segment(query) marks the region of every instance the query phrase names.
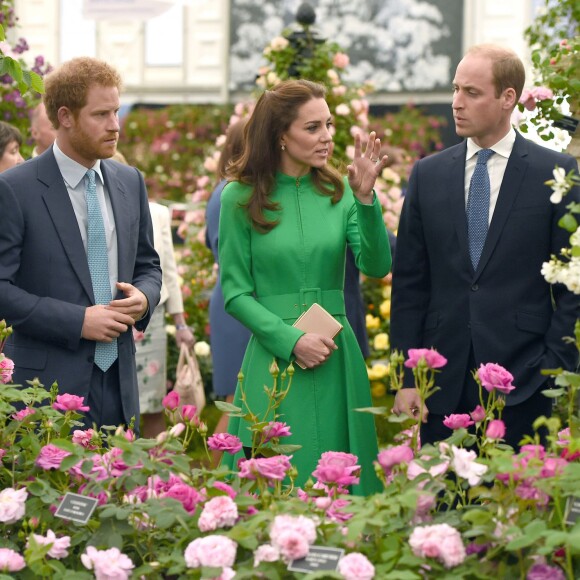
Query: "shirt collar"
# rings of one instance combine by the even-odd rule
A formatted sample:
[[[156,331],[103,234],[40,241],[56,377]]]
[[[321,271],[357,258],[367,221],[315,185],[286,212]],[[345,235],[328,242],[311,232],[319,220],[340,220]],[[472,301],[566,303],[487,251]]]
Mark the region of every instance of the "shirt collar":
[[[501,157],[509,158],[516,138],[516,133],[513,126],[504,137],[490,148],[497,154],[503,156]],[[474,143],[472,139],[468,137],[467,142],[467,152],[466,159],[468,160],[478,153],[482,148]]]
[[[88,169],[63,153],[56,142],[54,142],[53,150],[57,164],[65,182],[70,189],[75,189],[86,175],[87,170]],[[99,177],[102,183],[104,183],[101,167],[101,159],[97,160],[92,168]]]

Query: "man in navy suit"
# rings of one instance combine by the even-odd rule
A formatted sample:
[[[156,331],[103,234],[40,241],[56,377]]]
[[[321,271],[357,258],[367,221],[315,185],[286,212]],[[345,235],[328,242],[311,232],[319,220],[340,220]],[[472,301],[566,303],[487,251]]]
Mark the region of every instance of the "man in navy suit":
[[[513,374],[515,389],[507,396],[502,418],[507,425],[506,442],[516,448],[525,434],[533,434],[532,424],[539,415],[550,416],[551,400],[542,395],[548,379],[539,371],[551,368],[576,369],[578,352],[562,338],[573,335],[574,324],[579,315],[579,299],[561,285],[550,286],[541,275],[542,264],[569,245],[569,234],[557,225],[567,205],[550,203],[551,190],[546,184],[556,166],[578,172],[576,160],[528,141],[512,128],[510,118],[524,87],[525,75],[523,64],[513,52],[490,44],[472,47],[458,65],[453,85],[453,111],[457,134],[467,140],[442,152],[417,162],[413,168],[398,231],[397,255],[394,263],[391,320],[391,346],[406,353],[409,348],[434,348],[449,360],[435,379],[441,389],[427,401],[421,427],[422,443],[432,443],[445,438],[451,433],[442,423],[445,415],[472,412],[479,402],[478,390],[471,372],[483,363],[498,363]],[[467,210],[470,182],[481,149],[493,150],[487,162],[489,203],[484,204],[488,228],[479,260],[475,266],[469,250]],[[410,376],[398,394],[392,411],[416,414],[420,404]],[[573,189],[566,201],[580,200],[578,188]]]
[[[5,354],[15,362],[14,382],[22,384],[37,377],[48,388],[57,380],[60,392],[82,396],[90,408],[86,418],[87,426],[129,424],[133,418],[138,429],[139,409],[132,326],[144,331],[160,296],[161,274],[158,256],[153,247],[152,228],[145,185],[139,170],[108,160],[115,152],[119,133],[119,109],[120,75],[105,62],[83,57],[65,63],[45,78],[44,102],[48,115],[56,131],[56,142],[41,155],[2,175],[0,182],[0,314],[15,330],[5,346]],[[98,303],[88,256],[89,202],[88,195],[90,178],[95,207],[100,209],[101,256],[106,253],[105,268],[101,281],[111,299]],[[100,346],[114,344],[112,363],[103,366],[96,354]]]

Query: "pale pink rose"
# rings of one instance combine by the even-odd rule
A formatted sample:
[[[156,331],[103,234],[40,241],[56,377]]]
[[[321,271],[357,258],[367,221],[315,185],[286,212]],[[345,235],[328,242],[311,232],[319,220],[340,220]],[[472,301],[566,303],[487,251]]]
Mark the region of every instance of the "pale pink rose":
[[[455,429],[466,428],[474,424],[474,423],[471,419],[469,414],[453,414],[444,417],[443,424],[450,429],[457,430]]]
[[[340,498],[333,501],[326,511],[326,516],[332,521],[340,523],[345,522],[352,518],[353,514],[351,512],[343,511],[346,508],[351,504],[350,500]]]
[[[349,61],[349,57],[346,53],[338,52],[334,55],[332,63],[336,68],[342,69],[346,68],[349,64],[350,60]]]
[[[34,534],[32,535],[37,544],[41,546],[51,546],[47,554],[51,557],[57,559],[67,558],[68,554],[68,550],[71,544],[71,540],[70,536],[63,536],[58,539],[56,535],[52,530],[48,529],[45,536]],[[29,547],[29,542],[27,542],[27,547]]]
[[[341,558],[338,565],[338,572],[347,580],[372,580],[375,575],[375,568],[365,555],[357,552],[353,552]]]
[[[207,441],[208,447],[211,450],[226,452],[232,454],[232,455],[238,453],[242,448],[242,442],[237,436],[227,433],[218,433],[209,437]]]
[[[65,411],[79,411],[86,412],[90,410],[89,406],[83,405],[84,397],[82,397],[70,394],[63,394],[61,395],[57,395],[55,403],[53,404],[53,408],[58,410]]]
[[[340,103],[336,108],[335,110],[335,114],[339,116],[347,116],[351,113],[349,106],[344,103]]]
[[[73,431],[72,442],[85,448],[88,449],[94,450],[98,448],[97,440],[98,442],[98,435],[96,431],[90,428],[86,430],[81,430],[77,429]]]
[[[186,427],[184,423],[178,423],[174,425],[173,425],[169,431],[169,435],[176,438],[180,436],[186,429]]]
[[[332,88],[332,91],[334,95],[339,96],[343,96],[345,95],[347,91],[347,87],[343,85],[339,85]]]
[[[205,175],[204,175],[197,178],[197,182],[196,184],[197,188],[205,188],[209,185],[210,181],[209,176]],[[225,135],[222,135],[223,139],[222,145],[225,141]],[[220,139],[220,137],[217,138]]]
[[[445,474],[449,466],[449,461],[444,461],[435,465],[431,466],[428,470],[421,466],[417,461],[414,460],[409,463],[407,470],[407,479],[412,480],[424,473],[428,473],[434,478]],[[428,460],[428,457],[424,457],[423,459]]]
[[[505,437],[506,429],[505,423],[501,420],[496,419],[489,422],[486,431],[486,437],[490,439],[502,439]]]
[[[208,501],[204,506],[198,522],[199,529],[203,532],[214,531],[218,528],[232,527],[236,522],[238,518],[238,509],[236,503],[228,496],[218,496]]]
[[[309,552],[310,545],[305,537],[296,529],[284,529],[278,534],[276,540],[275,545],[279,550],[282,557],[285,562],[289,562],[293,560],[303,558],[307,556]]]
[[[394,466],[402,463],[407,464],[413,459],[414,455],[413,450],[407,445],[397,445],[399,446],[394,446],[380,452],[377,457],[379,463],[387,475],[391,471]]]
[[[160,364],[159,361],[155,360],[151,360],[147,365],[145,369],[145,373],[148,377],[152,377],[159,373],[160,368]]]
[[[422,359],[428,368],[434,369],[441,368],[447,364],[447,359],[442,355],[433,349],[408,349],[408,357],[403,366],[410,368],[415,368]]]
[[[22,421],[26,417],[34,414],[36,409],[28,407],[24,409],[23,409],[12,415],[12,418],[18,421]]]
[[[186,548],[184,554],[185,561],[188,568],[196,568],[204,566],[208,567],[227,568],[232,567],[235,561],[237,548],[237,544],[233,541],[225,536],[217,535],[211,535],[193,540]]]
[[[330,506],[332,503],[332,498],[330,497],[317,497],[315,498],[314,499],[314,505],[315,505],[317,509],[323,510],[327,510]],[[308,498],[307,494],[305,498]]]
[[[310,518],[303,516],[280,515],[275,517],[270,529],[270,536],[272,545],[280,550],[281,553],[285,556],[294,551],[304,549],[303,544],[295,544],[295,537],[297,536],[305,540],[307,546],[313,544],[316,539],[316,523]],[[305,552],[308,553],[308,548]]]
[[[274,562],[280,560],[280,554],[279,550],[275,547],[269,544],[263,544],[256,549],[254,553],[254,567],[258,567],[261,562]]]
[[[25,568],[26,564],[24,558],[19,554],[13,550],[8,548],[0,548],[0,571],[5,572],[17,572]]]
[[[7,358],[4,354],[0,353],[0,383],[7,384],[11,382],[14,369],[14,363],[11,359]]]
[[[239,477],[253,480],[258,477],[262,477],[269,480],[281,481],[286,475],[291,466],[290,462],[291,456],[280,455],[266,458],[257,458],[246,460],[241,460],[239,464]]]
[[[483,475],[487,472],[488,468],[487,466],[476,462],[477,456],[476,451],[459,448],[453,445],[452,448],[452,453],[451,466],[460,477],[467,479],[470,485],[474,486],[479,484]]]
[[[415,555],[419,557],[430,557],[439,559],[448,569],[462,563],[466,556],[460,533],[448,524],[438,524],[429,526],[416,527],[410,536],[409,543]]]
[[[481,405],[477,405],[476,407],[470,414],[472,420],[477,423],[482,421],[484,420],[486,415],[485,411]]]
[[[274,438],[286,437],[291,435],[290,427],[286,423],[271,421],[263,430],[264,441],[267,442]]]
[[[488,363],[481,365],[477,372],[478,377],[483,387],[489,392],[495,390],[508,395],[516,387],[512,385],[513,375],[500,365],[495,363]]]
[[[170,411],[174,411],[178,408],[180,399],[179,394],[175,391],[170,391],[162,400],[162,404],[164,408]]]
[[[141,331],[138,331],[134,326],[132,327],[133,331],[133,337],[135,342],[137,343],[141,342],[144,338],[145,337],[145,333]]]
[[[71,453],[59,448],[52,444],[48,444],[41,448],[40,452],[35,462],[40,467],[45,470],[54,469],[58,469],[64,458],[69,456]]]
[[[94,570],[96,580],[127,580],[131,575],[131,571],[134,567],[133,561],[116,547],[105,550],[98,550],[92,546],[87,546],[85,553],[81,554],[81,560],[86,569]]]
[[[436,497],[428,493],[422,493],[418,496],[417,501],[415,516],[420,519],[425,519],[433,508],[436,506]]]
[[[21,519],[25,513],[25,503],[29,493],[23,488],[16,490],[13,488],[5,488],[0,493],[0,522],[7,524],[11,524]]]

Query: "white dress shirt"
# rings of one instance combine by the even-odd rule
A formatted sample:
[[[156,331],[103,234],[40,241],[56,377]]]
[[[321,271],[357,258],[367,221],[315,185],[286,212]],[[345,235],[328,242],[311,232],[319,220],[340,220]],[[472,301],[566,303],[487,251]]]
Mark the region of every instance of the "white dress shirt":
[[[495,154],[490,157],[487,163],[490,185],[490,195],[489,224],[491,222],[508,161],[514,145],[516,137],[515,129],[511,128],[507,135],[491,147]],[[467,149],[465,169],[465,199],[466,207],[468,197],[470,184],[477,160],[477,154],[482,148],[475,144],[471,138],[467,138]]]
[[[88,178],[86,176],[87,168],[65,155],[55,142],[53,146],[53,150],[58,167],[63,178],[75,213],[85,251],[87,253],[87,238],[88,216],[85,193]],[[96,173],[96,182],[97,194],[103,219],[107,243],[108,265],[112,296],[114,299],[117,292],[116,285],[118,278],[118,256],[117,237],[113,212],[109,194],[105,189],[99,159],[92,168]]]

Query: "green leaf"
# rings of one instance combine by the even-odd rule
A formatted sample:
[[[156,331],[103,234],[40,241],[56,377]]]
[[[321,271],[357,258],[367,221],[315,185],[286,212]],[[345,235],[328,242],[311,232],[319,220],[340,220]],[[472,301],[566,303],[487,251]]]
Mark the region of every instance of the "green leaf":
[[[230,403],[228,403],[224,401],[215,401],[215,405],[220,411],[224,412],[241,413],[242,409]]]
[[[4,41],[5,39],[5,34],[3,26],[0,23],[0,41]]]
[[[572,233],[578,229],[578,223],[574,216],[570,214],[566,214],[559,220],[558,224],[560,227]]]

